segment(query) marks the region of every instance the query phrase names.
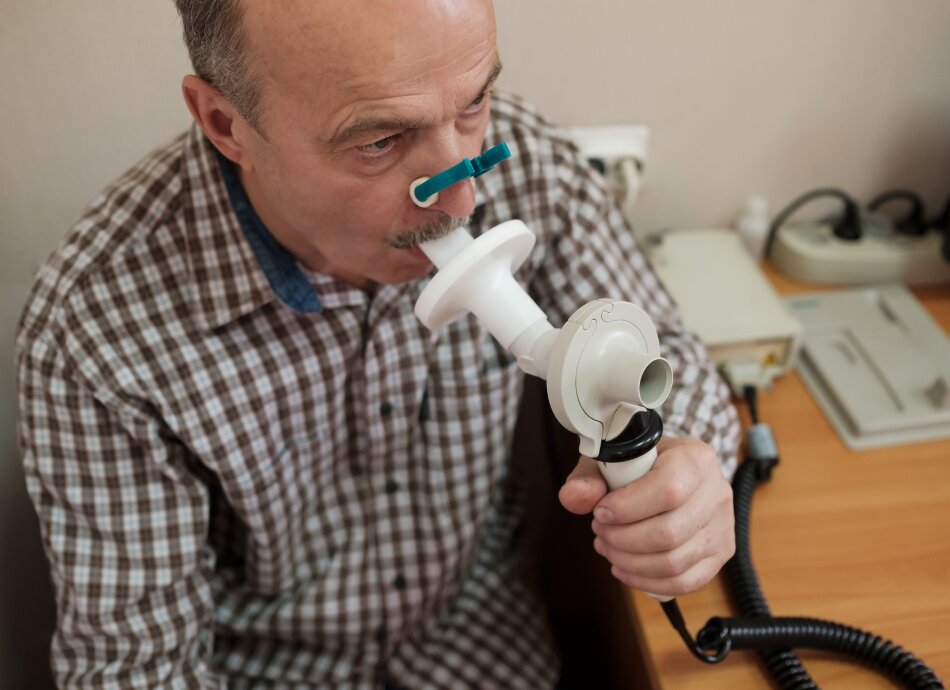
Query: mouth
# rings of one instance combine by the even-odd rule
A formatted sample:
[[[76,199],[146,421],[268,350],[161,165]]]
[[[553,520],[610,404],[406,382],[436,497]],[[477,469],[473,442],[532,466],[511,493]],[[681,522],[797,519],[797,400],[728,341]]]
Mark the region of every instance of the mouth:
[[[442,215],[441,217],[430,221],[386,241],[392,248],[409,250],[415,255],[425,258],[424,254],[418,246],[422,243],[442,238],[457,227],[469,225],[470,217],[461,218]]]
[[[428,260],[428,258],[418,245],[414,245],[402,248],[406,252],[412,256],[424,260]]]

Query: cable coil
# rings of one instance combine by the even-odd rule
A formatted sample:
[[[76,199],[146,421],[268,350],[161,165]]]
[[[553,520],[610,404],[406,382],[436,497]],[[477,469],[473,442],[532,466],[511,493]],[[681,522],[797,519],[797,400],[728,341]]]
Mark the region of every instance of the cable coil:
[[[826,651],[842,655],[880,670],[908,688],[923,690],[944,690],[944,685],[932,670],[912,654],[891,642],[873,634],[845,625],[814,618],[776,618],[771,615],[751,559],[749,529],[752,498],[758,483],[767,481],[777,460],[773,459],[749,459],[738,468],[733,483],[734,505],[736,528],[736,553],[726,566],[726,576],[743,618],[712,617],[698,634],[696,643],[700,648],[755,649],[759,651],[772,676],[782,690],[804,690],[818,687],[809,675],[792,649],[801,648]]]

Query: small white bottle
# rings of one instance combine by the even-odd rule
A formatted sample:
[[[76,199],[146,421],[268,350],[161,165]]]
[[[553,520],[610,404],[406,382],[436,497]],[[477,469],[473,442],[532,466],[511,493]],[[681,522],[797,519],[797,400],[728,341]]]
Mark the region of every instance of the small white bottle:
[[[768,201],[764,196],[753,196],[747,197],[743,209],[738,218],[737,229],[745,245],[752,256],[757,260],[761,259],[769,227],[769,206]]]

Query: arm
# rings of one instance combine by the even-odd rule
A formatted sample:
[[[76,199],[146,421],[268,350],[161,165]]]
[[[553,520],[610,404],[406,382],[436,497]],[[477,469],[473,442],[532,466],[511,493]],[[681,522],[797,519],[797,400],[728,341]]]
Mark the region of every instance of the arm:
[[[159,423],[142,408],[93,395],[47,331],[24,341],[18,354],[20,437],[28,489],[38,515],[57,599],[57,626],[52,643],[52,672],[59,688],[216,688],[224,686],[210,672],[212,605],[209,582],[215,560],[207,542],[209,500],[205,486],[185,468],[186,451],[162,433]]]
[[[697,589],[711,579],[734,550],[731,490],[724,477],[734,472],[739,435],[737,416],[725,387],[698,338],[685,330],[670,299],[636,243],[632,232],[599,179],[577,158],[560,179],[561,214],[566,226],[552,241],[553,251],[533,288],[548,299],[544,309],[561,322],[588,300],[600,297],[629,300],[647,310],[657,327],[663,354],[674,370],[674,387],[662,411],[665,433],[653,473],[609,495],[594,461],[583,457],[561,491],[561,502],[571,512],[594,513],[595,548],[612,563],[615,576],[631,586],[659,594],[679,594]]]

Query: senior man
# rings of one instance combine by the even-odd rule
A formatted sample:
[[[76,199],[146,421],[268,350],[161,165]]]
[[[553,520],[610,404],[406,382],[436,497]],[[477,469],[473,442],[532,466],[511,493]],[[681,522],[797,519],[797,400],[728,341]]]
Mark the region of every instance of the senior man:
[[[707,583],[733,551],[731,495],[727,480],[738,436],[734,411],[700,344],[682,328],[608,193],[557,131],[519,101],[492,93],[500,68],[491,0],[177,0],[195,70],[181,85],[196,126],[151,155],[100,195],[42,269],[22,319],[18,338],[21,432],[28,486],[40,519],[57,595],[58,617],[52,648],[53,673],[61,687],[540,688],[556,686],[559,666],[539,599],[520,575],[519,490],[509,471],[509,448],[523,379],[516,364],[471,317],[430,334],[411,311],[432,267],[415,245],[465,222],[475,234],[510,218],[522,218],[538,235],[539,243],[517,275],[556,325],[593,297],[623,297],[651,313],[678,381],[663,411],[668,434],[653,473],[609,496],[593,462],[583,457],[559,493],[568,510],[594,514],[594,545],[626,584],[661,594],[683,594]],[[501,141],[509,142],[515,157],[486,176],[451,187],[427,210],[410,202],[409,185]]]

